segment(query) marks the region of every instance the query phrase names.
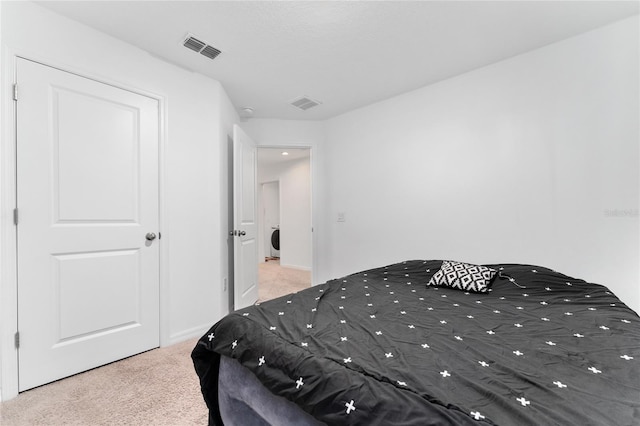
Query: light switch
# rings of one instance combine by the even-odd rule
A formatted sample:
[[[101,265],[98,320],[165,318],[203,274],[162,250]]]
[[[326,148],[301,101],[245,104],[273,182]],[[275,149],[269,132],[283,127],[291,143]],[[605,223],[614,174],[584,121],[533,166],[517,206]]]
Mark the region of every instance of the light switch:
[[[345,217],[345,213],[343,212],[338,212],[337,218],[337,222],[344,222],[346,221]]]

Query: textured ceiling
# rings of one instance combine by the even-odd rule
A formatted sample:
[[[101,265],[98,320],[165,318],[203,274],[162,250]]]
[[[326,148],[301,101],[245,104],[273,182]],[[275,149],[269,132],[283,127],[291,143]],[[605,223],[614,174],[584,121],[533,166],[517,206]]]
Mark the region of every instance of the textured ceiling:
[[[168,61],[220,81],[237,108],[253,107],[254,117],[293,119],[323,119],[484,66],[639,13],[639,3],[635,1],[467,1],[119,1],[46,1],[39,4],[136,46]],[[213,61],[185,48],[181,44],[188,32],[221,50],[222,54]],[[305,111],[295,109],[287,103],[302,94],[319,101],[321,105]]]

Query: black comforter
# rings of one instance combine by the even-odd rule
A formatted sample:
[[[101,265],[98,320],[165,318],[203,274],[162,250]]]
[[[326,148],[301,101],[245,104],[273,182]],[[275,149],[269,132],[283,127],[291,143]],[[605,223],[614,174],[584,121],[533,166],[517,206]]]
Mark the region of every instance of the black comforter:
[[[234,358],[254,373],[269,390],[292,401],[318,419],[328,424],[372,425],[377,424],[412,425],[487,424],[516,425],[640,425],[640,318],[604,286],[592,284],[540,267],[521,265],[491,265],[513,280],[496,278],[489,293],[479,294],[425,285],[438,269],[441,261],[409,261],[347,276],[307,290],[232,313],[213,326],[198,343],[192,355],[213,423],[217,420],[217,374],[220,354]]]

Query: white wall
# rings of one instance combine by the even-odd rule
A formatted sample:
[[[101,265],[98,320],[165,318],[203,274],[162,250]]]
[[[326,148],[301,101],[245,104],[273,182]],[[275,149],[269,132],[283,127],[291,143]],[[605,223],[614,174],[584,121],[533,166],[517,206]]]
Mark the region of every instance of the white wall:
[[[568,274],[606,285],[635,310],[640,312],[639,259],[639,157],[638,16],[336,117],[326,122],[326,143],[323,154],[329,234],[323,253],[329,256],[326,275],[337,276],[406,259],[456,259],[479,263],[506,262],[539,264]],[[345,212],[346,222],[337,223],[337,212]]]
[[[281,247],[281,265],[310,271],[312,267],[311,198],[311,176],[310,161],[302,159],[293,163],[281,176],[280,181],[281,223],[280,241]]]
[[[165,345],[199,335],[227,312],[226,293],[222,290],[221,279],[228,274],[225,241],[222,234],[227,216],[225,199],[227,135],[233,121],[237,121],[237,116],[222,87],[218,82],[159,60],[143,51],[28,2],[1,2],[2,14],[3,84],[13,75],[12,55],[17,54],[129,88],[163,96],[164,115],[163,166],[162,196],[163,200],[162,224],[161,343]],[[8,360],[2,363],[2,383],[10,383],[7,377],[16,375],[12,339],[16,321],[7,317],[8,307],[16,302],[5,298],[15,283],[2,281],[2,329],[1,352]],[[3,91],[3,127],[11,104],[7,91]],[[2,204],[3,224],[8,223],[13,205]],[[3,153],[11,143],[10,133],[3,130]],[[2,191],[7,191],[6,182],[2,182]]]
[[[267,166],[258,164],[258,183],[279,181],[280,209],[280,262],[282,266],[306,270],[311,270],[312,266],[311,201],[311,177],[310,160],[307,158],[285,162],[281,164]]]

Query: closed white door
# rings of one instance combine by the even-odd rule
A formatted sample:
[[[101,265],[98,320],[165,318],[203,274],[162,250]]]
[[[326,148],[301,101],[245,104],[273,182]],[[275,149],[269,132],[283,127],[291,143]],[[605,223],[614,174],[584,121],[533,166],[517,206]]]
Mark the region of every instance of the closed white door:
[[[25,390],[159,346],[159,286],[158,139],[158,100],[20,58],[16,66],[19,95],[17,103],[17,149],[18,263],[19,391]]]
[[[233,157],[233,170],[234,238],[234,309],[240,309],[253,304],[258,300],[258,255],[257,232],[258,227],[257,218],[257,148],[255,142],[238,126],[234,124]]]

